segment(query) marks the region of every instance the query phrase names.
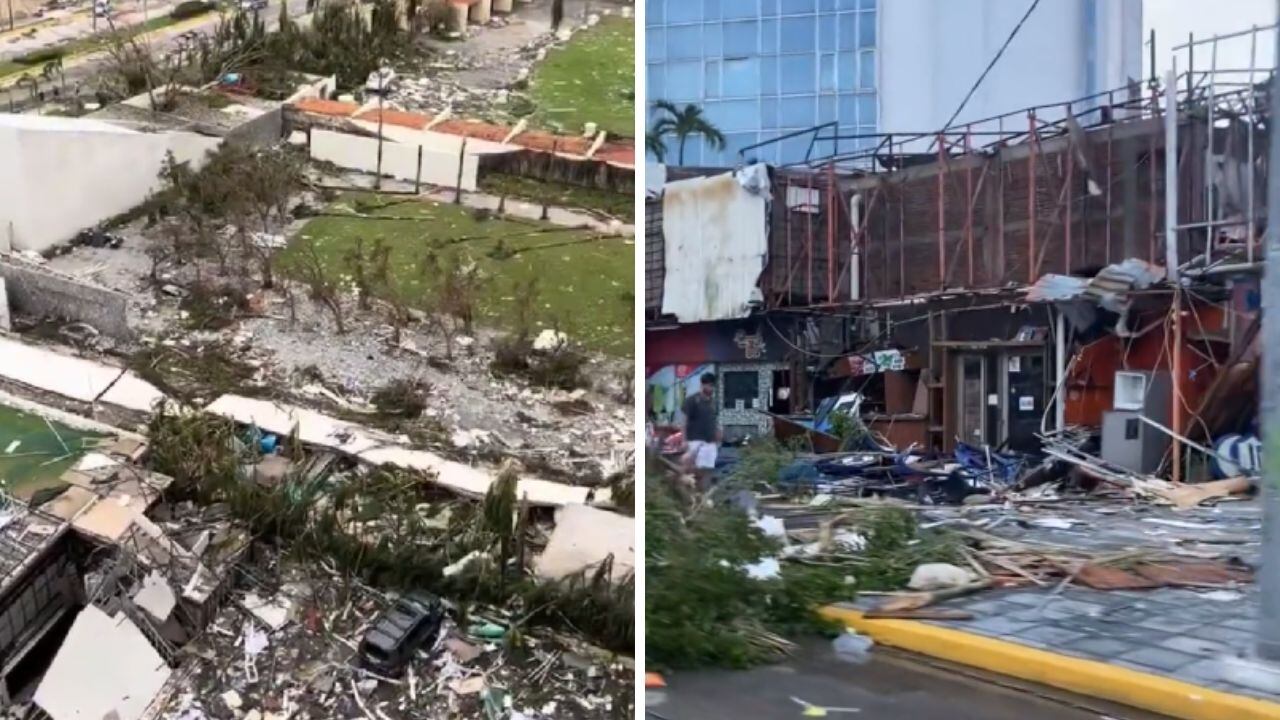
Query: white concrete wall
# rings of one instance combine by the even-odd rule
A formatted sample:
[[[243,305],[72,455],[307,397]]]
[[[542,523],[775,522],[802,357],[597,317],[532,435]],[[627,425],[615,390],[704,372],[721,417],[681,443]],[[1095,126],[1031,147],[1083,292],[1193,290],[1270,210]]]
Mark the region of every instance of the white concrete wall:
[[[316,128],[312,130],[310,154],[312,158],[333,163],[341,167],[373,173],[377,170],[378,139]],[[458,187],[459,152],[442,150],[423,145],[421,181],[425,184],[447,187]],[[417,173],[418,145],[383,140],[382,173],[387,176],[413,181]],[[469,151],[461,163],[463,168],[461,186],[463,190],[473,191],[477,188],[478,158]]]
[[[881,132],[930,132],[942,128],[1027,9],[1027,3],[1004,0],[895,0],[879,2],[879,127]],[[1042,0],[958,118],[957,123],[989,117],[1031,106],[1062,102],[1125,85],[1128,79],[1142,76],[1142,0]]]
[[[0,156],[5,158],[0,176],[0,228],[4,228],[14,249],[40,252],[72,238],[77,232],[135,207],[160,186],[158,175],[167,151],[172,150],[179,161],[202,162],[205,155],[219,144],[221,140],[188,133],[141,133],[99,121],[65,118],[0,115]]]

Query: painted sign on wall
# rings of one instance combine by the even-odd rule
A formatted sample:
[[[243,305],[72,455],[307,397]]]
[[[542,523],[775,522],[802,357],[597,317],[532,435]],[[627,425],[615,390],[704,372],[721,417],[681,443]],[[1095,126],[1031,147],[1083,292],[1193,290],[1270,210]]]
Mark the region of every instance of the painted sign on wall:
[[[700,391],[701,378],[703,374],[714,371],[714,366],[710,364],[689,365],[678,364],[663,366],[653,371],[646,380],[646,394],[651,422],[661,425],[681,425],[684,420],[681,410],[685,398]]]

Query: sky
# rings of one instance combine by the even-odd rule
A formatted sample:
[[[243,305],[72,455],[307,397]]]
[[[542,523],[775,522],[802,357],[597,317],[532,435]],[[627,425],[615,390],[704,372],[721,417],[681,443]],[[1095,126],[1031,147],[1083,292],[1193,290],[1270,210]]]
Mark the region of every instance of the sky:
[[[1276,23],[1277,0],[1143,0],[1144,36],[1149,37],[1151,29],[1156,31],[1156,57],[1158,73],[1163,74],[1176,56],[1180,73],[1187,69],[1188,57],[1185,49],[1172,54],[1170,48],[1187,41],[1188,33],[1194,32],[1197,38],[1246,30],[1252,25],[1263,27]],[[1218,67],[1248,68],[1250,53],[1250,37],[1246,36],[1222,41],[1218,45]],[[1258,34],[1258,66],[1273,64],[1275,60],[1274,31]],[[1208,67],[1212,45],[1196,46],[1194,62],[1197,68]],[[1150,50],[1144,37],[1143,56],[1144,75],[1150,72]]]

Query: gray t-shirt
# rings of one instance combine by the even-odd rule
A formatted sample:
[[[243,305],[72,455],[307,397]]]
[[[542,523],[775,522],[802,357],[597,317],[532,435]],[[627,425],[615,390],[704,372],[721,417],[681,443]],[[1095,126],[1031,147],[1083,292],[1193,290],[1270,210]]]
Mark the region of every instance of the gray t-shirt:
[[[686,440],[695,441],[714,442],[717,428],[717,416],[714,399],[706,397],[701,393],[687,397],[684,403],[683,410],[686,420]]]

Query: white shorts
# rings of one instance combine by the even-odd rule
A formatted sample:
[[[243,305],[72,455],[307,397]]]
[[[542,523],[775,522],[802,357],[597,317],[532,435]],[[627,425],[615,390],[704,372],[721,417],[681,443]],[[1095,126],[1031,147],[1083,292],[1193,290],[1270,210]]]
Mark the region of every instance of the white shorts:
[[[705,441],[689,440],[685,458],[692,458],[695,468],[700,469],[714,469],[716,462],[718,451],[718,447],[715,443]]]

